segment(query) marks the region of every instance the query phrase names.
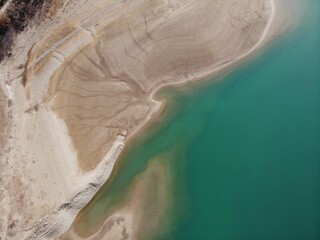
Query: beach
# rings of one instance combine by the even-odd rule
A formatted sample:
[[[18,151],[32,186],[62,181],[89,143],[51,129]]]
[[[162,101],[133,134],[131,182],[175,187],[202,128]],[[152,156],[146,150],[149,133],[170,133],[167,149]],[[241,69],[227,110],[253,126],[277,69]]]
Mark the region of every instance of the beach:
[[[252,54],[281,33],[287,24],[280,1],[267,0],[215,1],[144,1],[140,0],[130,1],[93,1],[66,1],[63,6],[58,5],[53,16],[36,27],[32,27],[18,35],[11,57],[0,65],[1,79],[1,127],[6,130],[0,134],[0,142],[3,146],[1,156],[1,202],[0,231],[4,239],[56,239],[69,229],[78,213],[108,179],[115,163],[128,141],[139,133],[161,108],[161,102],[155,100],[154,95],[160,88],[170,85],[176,85],[203,79],[226,69],[245,59],[249,59]],[[123,217],[131,239],[134,239],[134,223],[120,211],[115,215]],[[120,227],[111,234],[122,234]]]
[[[319,47],[318,33],[311,31],[317,23],[316,1],[309,1],[301,6],[302,16],[298,24],[269,45],[252,59],[237,66],[237,68],[204,81],[165,88],[156,94],[156,100],[165,99],[167,104],[162,118],[151,123],[133,141],[129,142],[108,181],[76,218],[72,231],[65,235],[65,239],[78,237],[82,239],[100,236],[110,236],[110,231],[116,231],[116,226],[110,228],[110,223],[119,213],[125,215],[121,210],[127,205],[135,217],[133,229],[142,229],[143,235],[128,230],[129,223],[123,226],[133,239],[256,239],[271,239],[275,238],[290,239],[297,235],[301,239],[317,239],[319,219],[317,214],[319,195],[317,184],[319,173],[319,111],[317,107],[319,102],[319,71],[315,67],[319,57],[309,53],[315,51],[304,45]],[[165,168],[169,162],[169,172],[165,171],[165,178],[171,183],[162,185],[169,194],[165,195],[156,194],[136,181],[142,178],[149,179],[144,175],[154,161]],[[157,206],[156,201],[147,201],[141,213],[135,213],[135,208],[127,202],[133,201],[130,193],[139,186],[155,199],[168,201],[170,207],[158,207],[156,212],[151,210]],[[151,236],[147,233],[158,213],[164,215]],[[149,224],[141,224],[140,214],[153,213],[144,218]],[[159,184],[150,182],[154,189],[159,189]],[[142,193],[135,198],[137,202],[144,197]],[[306,62],[305,66],[300,69],[300,62]]]

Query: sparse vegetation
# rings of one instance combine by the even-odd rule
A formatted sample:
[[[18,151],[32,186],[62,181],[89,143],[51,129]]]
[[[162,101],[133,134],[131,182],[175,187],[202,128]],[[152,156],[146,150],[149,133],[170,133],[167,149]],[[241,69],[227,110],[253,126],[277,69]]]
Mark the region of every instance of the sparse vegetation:
[[[18,33],[23,31],[30,22],[35,16],[41,17],[45,16],[46,11],[49,9],[53,0],[13,0],[7,8],[1,13],[0,11],[0,62],[6,57],[11,55],[11,47],[13,43],[14,37]],[[4,5],[7,0],[0,0],[0,6]]]

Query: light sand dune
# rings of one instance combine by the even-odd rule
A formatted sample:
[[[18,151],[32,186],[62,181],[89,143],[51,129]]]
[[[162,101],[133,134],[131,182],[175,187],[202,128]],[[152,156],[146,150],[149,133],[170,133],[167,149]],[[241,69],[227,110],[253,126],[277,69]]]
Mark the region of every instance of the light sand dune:
[[[0,111],[1,123],[6,126],[9,138],[1,137],[9,150],[1,155],[1,164],[0,235],[3,239],[54,239],[68,229],[76,215],[107,179],[127,139],[132,137],[153,115],[160,107],[160,103],[151,98],[156,90],[169,84],[175,84],[200,79],[233,64],[246,57],[269,40],[280,28],[273,1],[269,0],[178,0],[174,1],[154,0],[129,0],[125,1],[111,0],[78,1],[65,1],[65,6],[52,17],[33,29],[32,27],[18,36],[12,58],[0,65],[0,69],[3,93],[0,91],[6,100],[1,100],[1,105],[11,99],[11,106]]]

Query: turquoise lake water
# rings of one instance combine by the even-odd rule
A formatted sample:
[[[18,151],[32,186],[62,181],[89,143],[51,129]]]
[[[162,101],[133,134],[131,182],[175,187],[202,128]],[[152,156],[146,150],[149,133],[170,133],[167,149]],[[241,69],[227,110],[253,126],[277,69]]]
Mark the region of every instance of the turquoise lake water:
[[[108,209],[118,205],[130,189],[132,180],[144,170],[152,157],[165,153],[170,153],[170,176],[172,184],[170,188],[170,209],[152,239],[189,240],[315,240],[320,239],[320,26],[320,1],[316,0],[301,1],[305,8],[299,23],[296,27],[275,41],[259,56],[209,84],[195,87],[189,92],[170,89],[163,92],[161,96],[166,96],[171,102],[168,116],[157,124],[155,131],[134,142],[118,165],[116,173],[88,207],[82,212],[83,224],[90,228],[96,225]]]

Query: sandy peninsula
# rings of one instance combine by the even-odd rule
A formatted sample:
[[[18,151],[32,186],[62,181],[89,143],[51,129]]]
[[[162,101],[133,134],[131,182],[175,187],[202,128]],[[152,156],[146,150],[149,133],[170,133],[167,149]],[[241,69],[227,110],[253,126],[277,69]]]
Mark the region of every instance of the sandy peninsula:
[[[59,0],[42,22],[34,21],[23,31],[16,36],[10,57],[5,59],[0,66],[0,168],[0,239],[56,239],[69,229],[78,213],[89,201],[108,178],[115,162],[129,139],[150,120],[162,105],[153,99],[154,94],[160,87],[202,79],[251,56],[253,52],[267,43],[278,34],[285,22],[285,18],[278,0],[110,0]],[[132,221],[135,216],[129,213],[130,218],[124,218],[129,233],[128,238],[135,239]],[[108,232],[103,233],[104,239],[122,239],[121,226],[108,237]],[[79,239],[73,232],[73,238],[65,234],[64,239]]]

